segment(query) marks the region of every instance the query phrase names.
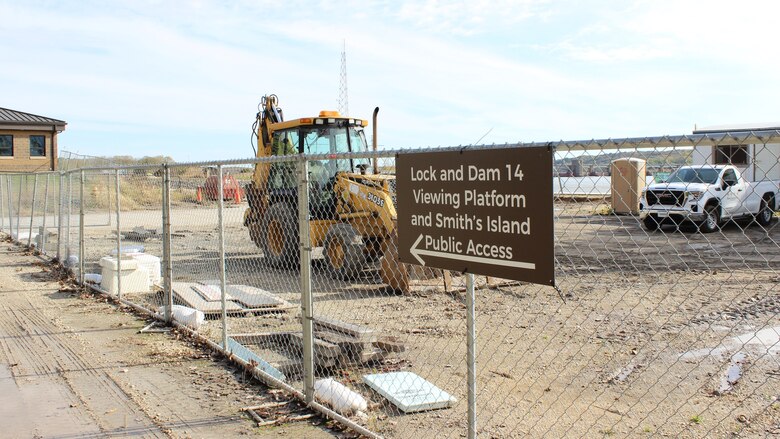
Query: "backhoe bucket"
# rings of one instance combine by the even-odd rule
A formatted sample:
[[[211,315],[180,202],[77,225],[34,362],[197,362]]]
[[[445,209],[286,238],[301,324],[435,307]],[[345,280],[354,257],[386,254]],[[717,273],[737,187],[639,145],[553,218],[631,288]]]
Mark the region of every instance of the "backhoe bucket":
[[[398,237],[396,228],[383,243],[380,273],[384,283],[388,284],[391,288],[404,294],[409,294],[415,291],[438,289],[449,291],[451,287],[449,272],[438,269],[399,262],[398,251]]]

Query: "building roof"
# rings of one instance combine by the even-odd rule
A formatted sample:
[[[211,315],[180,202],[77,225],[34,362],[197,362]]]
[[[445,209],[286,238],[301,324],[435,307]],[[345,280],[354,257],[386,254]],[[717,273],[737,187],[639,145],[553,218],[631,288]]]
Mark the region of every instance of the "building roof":
[[[731,133],[746,132],[769,131],[773,131],[780,130],[780,122],[775,122],[773,123],[751,123],[739,124],[717,125],[699,128],[693,131],[693,134]]]
[[[64,130],[67,123],[62,120],[32,114],[0,107],[0,128],[9,129],[39,129],[43,127],[48,128],[54,127],[58,131]]]

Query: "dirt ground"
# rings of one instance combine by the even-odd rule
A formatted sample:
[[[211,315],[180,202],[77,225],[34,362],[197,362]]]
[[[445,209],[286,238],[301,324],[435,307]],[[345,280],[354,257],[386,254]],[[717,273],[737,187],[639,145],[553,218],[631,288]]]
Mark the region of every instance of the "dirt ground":
[[[777,220],[767,229],[744,223],[728,223],[718,234],[702,235],[689,225],[647,233],[633,216],[599,215],[605,207],[596,202],[577,203],[555,202],[556,277],[559,290],[514,282],[482,288],[477,292],[478,429],[481,437],[632,437],[652,434],[667,437],[764,437],[780,433],[780,224]],[[436,284],[404,297],[386,289],[373,269],[353,283],[331,279],[316,259],[313,272],[315,314],[369,327],[400,340],[407,350],[382,363],[317,370],[318,377],[334,376],[369,399],[368,419],[360,422],[387,437],[463,437],[466,431],[465,300],[462,290],[464,278],[455,274],[456,291],[446,292]],[[178,208],[172,212],[174,280],[195,282],[218,278],[216,215],[213,208]],[[227,282],[260,287],[296,304],[300,303],[297,272],[268,268],[241,223],[242,206],[226,211]],[[362,383],[361,375],[395,370],[412,371],[458,398],[453,408],[405,415]],[[294,330],[299,325],[297,311],[282,315],[229,317],[229,333],[264,333]],[[97,260],[116,245],[110,227],[87,227],[87,270],[95,270]],[[123,229],[160,223],[157,212],[133,212],[123,219]],[[211,319],[200,332],[218,341],[221,322]],[[133,299],[150,307],[159,305],[159,295],[138,295]],[[161,254],[160,240],[144,241],[147,253]],[[260,352],[271,346],[249,346]],[[291,384],[300,388],[302,383],[291,378]]]
[[[175,333],[138,333],[149,322],[96,296],[83,293],[63,285],[41,258],[26,254],[7,241],[0,244],[0,396],[0,415],[3,431],[0,436],[13,438],[164,437],[232,437],[241,436],[309,438],[343,437],[343,433],[328,429],[321,418],[260,428],[240,408],[291,399],[251,380],[234,367],[187,338]],[[291,410],[295,413],[310,413],[293,402],[286,407],[263,413],[267,420],[283,416],[279,411]]]

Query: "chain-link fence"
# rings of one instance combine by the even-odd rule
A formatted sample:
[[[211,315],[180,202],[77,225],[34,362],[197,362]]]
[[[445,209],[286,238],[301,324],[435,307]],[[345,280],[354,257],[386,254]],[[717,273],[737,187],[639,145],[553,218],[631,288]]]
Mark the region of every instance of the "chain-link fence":
[[[26,245],[24,231],[48,236],[45,250],[70,266],[84,283],[167,320],[184,325],[273,385],[282,387],[338,421],[367,436],[401,437],[571,437],[660,435],[694,437],[780,434],[780,231],[775,213],[780,207],[780,132],[769,132],[471,147],[490,155],[492,149],[548,145],[553,151],[555,288],[510,280],[470,275],[399,263],[395,158],[418,150],[314,156],[294,155],[254,160],[154,166],[87,168],[60,174],[4,175],[0,180],[1,228]],[[84,227],[105,209],[112,213],[108,225]],[[475,364],[467,362],[470,347],[475,349]],[[473,322],[475,337],[467,336]]]

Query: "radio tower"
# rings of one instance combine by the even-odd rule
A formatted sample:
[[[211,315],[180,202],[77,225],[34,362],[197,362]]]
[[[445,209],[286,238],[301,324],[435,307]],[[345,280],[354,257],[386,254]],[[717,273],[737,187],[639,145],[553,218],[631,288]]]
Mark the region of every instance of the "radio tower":
[[[338,110],[341,115],[345,116],[349,116],[348,101],[347,76],[346,63],[346,46],[344,41],[343,45],[343,49],[341,53],[341,62],[340,79],[338,103]]]

